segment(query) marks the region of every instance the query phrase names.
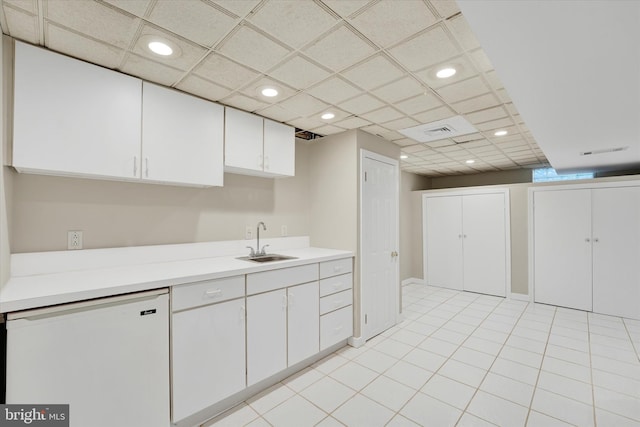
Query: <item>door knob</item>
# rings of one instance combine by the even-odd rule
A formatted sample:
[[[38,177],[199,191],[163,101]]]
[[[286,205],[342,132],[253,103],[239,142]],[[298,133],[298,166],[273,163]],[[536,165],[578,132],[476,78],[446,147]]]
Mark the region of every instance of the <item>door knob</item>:
[[[392,253],[391,251],[391,255],[392,257],[396,257],[398,256],[398,252],[394,251]]]

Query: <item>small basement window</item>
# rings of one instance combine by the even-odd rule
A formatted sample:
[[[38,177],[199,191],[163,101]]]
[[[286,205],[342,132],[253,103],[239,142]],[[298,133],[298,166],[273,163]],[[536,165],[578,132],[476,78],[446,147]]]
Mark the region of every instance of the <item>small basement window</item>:
[[[533,170],[533,183],[539,182],[562,181],[569,180],[590,179],[594,178],[594,173],[585,173],[563,174],[558,174],[554,168],[539,168]]]

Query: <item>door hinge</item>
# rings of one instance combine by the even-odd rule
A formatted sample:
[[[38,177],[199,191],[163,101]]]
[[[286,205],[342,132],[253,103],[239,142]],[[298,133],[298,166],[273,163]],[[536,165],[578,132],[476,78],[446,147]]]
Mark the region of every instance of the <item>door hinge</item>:
[[[368,322],[368,317],[366,313],[365,315],[365,324],[369,323]]]
[[[367,173],[365,170],[364,175],[364,181],[367,182]]]

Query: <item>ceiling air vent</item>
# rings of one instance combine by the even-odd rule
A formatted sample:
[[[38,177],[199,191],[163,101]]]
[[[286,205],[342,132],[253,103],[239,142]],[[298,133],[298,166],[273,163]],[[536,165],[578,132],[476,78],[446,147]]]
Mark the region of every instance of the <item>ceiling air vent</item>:
[[[601,154],[608,153],[625,151],[630,147],[626,146],[624,147],[619,147],[603,149],[587,151],[583,152],[580,153],[581,156],[585,156]]]
[[[418,142],[429,142],[477,132],[475,128],[461,116],[455,116],[450,118],[434,122],[400,130],[399,132],[412,139]]]

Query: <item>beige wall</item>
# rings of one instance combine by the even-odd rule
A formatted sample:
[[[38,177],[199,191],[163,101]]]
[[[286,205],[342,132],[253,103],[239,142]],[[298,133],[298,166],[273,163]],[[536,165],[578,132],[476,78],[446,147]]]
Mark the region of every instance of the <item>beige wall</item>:
[[[66,250],[67,230],[83,230],[85,248],[99,248],[244,239],[246,225],[255,227],[258,221],[264,221],[269,229],[261,235],[268,237],[280,236],[282,225],[286,225],[290,236],[309,235],[309,167],[309,146],[299,140],[296,145],[296,177],[273,179],[230,174],[225,174],[225,187],[204,189],[159,185],[9,173],[13,179],[11,251],[15,253],[39,251]]]
[[[532,169],[520,169],[495,172],[490,172],[478,174],[437,177],[431,178],[431,188],[435,189],[444,188],[450,188],[476,186],[523,183],[531,182],[532,178]]]
[[[423,277],[423,266],[422,221],[422,213],[421,198],[420,194],[413,192],[419,190],[425,190],[430,188],[431,179],[426,177],[402,171],[401,178],[400,205],[400,280]]]
[[[5,115],[6,107],[5,98],[7,77],[5,71],[5,67],[3,42],[0,41],[0,79],[1,83],[0,88],[0,138],[3,138],[0,142],[0,241],[0,287],[4,286],[10,275],[10,254],[9,225],[7,203],[7,198],[10,194],[10,179],[7,170],[4,166],[6,162],[6,125],[7,121]]]

